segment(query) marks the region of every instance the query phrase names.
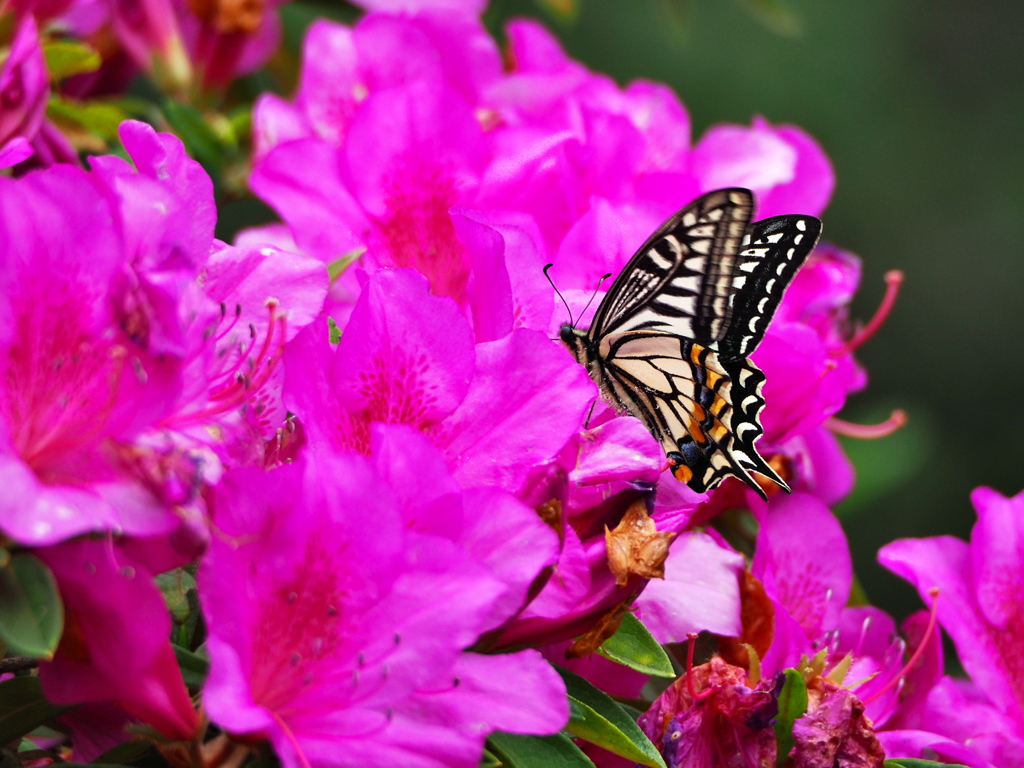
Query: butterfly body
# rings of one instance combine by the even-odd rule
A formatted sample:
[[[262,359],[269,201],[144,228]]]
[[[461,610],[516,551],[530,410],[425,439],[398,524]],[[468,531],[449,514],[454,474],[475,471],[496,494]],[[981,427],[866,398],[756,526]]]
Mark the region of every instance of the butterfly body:
[[[561,327],[560,338],[587,369],[608,403],[641,419],[663,447],[677,477],[701,492],[716,486],[724,477],[735,476],[765,495],[750,473],[755,471],[786,488],[786,484],[757,452],[753,443],[764,433],[758,417],[765,403],[761,393],[765,375],[748,358],[761,340],[787,286],[817,241],[822,226],[816,218],[798,215],[778,217],[750,224],[754,198],[747,189],[726,189],[706,194],[677,213],[642,246],[618,276],[598,308],[590,330],[583,331],[568,324]]]

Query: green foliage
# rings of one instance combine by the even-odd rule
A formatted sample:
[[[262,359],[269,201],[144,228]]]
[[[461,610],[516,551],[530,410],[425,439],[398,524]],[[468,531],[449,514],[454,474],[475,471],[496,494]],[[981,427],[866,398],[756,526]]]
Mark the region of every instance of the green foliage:
[[[40,680],[36,677],[25,676],[13,678],[0,682],[0,746],[14,743],[33,730],[63,713],[69,711],[72,707],[58,707],[47,701],[43,695]]]
[[[17,553],[11,556],[0,572],[0,637],[12,653],[33,658],[51,659],[63,632],[64,619],[62,602],[53,575],[43,562],[29,553]]]
[[[366,247],[359,247],[345,254],[329,264],[328,269],[329,277],[332,283],[339,277],[357,260],[365,253]]]
[[[808,694],[805,682],[800,673],[794,669],[787,669],[785,673],[785,681],[779,697],[779,713],[774,724],[777,742],[777,765],[782,766],[786,761],[794,745],[794,739],[792,733],[794,723],[806,712],[808,704]]]
[[[631,717],[609,696],[578,675],[561,668],[556,668],[566,685],[571,711],[570,721],[566,729],[572,734],[622,757],[653,768],[665,768],[665,764],[659,752]]]
[[[626,612],[621,625],[614,635],[606,640],[598,649],[598,653],[611,660],[645,674],[669,678],[677,677],[667,654],[637,617],[633,613]]]
[[[88,44],[83,42],[64,39],[47,41],[43,46],[43,53],[51,80],[57,81],[71,76],[96,71],[103,63],[100,54]]]
[[[328,317],[329,335],[329,340],[330,344],[334,345],[339,344],[342,333],[341,329],[332,317]]]
[[[209,671],[209,660],[203,656],[174,644],[173,649],[186,686],[191,689],[198,690],[202,688]]]
[[[116,139],[118,128],[123,121],[131,117],[121,105],[115,102],[97,101],[76,101],[56,96],[52,96],[47,107],[47,115],[73,137],[83,132],[106,142]],[[102,144],[92,145],[99,148]]]
[[[585,754],[572,741],[569,737],[562,733],[545,737],[528,736],[499,732],[494,732],[488,742],[488,751],[499,760],[497,764],[506,768],[593,768],[593,764]]]
[[[172,100],[167,100],[163,106],[163,114],[176,135],[182,140],[189,154],[201,163],[213,179],[215,184],[219,186],[222,181],[227,152],[223,142],[198,108]]]

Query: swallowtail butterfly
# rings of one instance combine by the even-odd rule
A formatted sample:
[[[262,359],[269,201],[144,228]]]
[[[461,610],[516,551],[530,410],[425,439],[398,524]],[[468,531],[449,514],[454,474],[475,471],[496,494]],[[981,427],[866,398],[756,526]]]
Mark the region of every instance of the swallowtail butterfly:
[[[799,215],[779,216],[751,223],[754,200],[749,189],[722,189],[705,194],[674,215],[643,244],[615,280],[599,306],[589,331],[563,324],[559,336],[589,372],[607,402],[639,418],[662,445],[677,477],[699,493],[714,487],[731,474],[767,497],[750,472],[760,473],[788,491],[788,486],[758,453],[754,444],[764,431],[758,417],[765,404],[761,392],[765,376],[748,357],[759,344],[787,286],[818,240],[822,223],[814,217]]]

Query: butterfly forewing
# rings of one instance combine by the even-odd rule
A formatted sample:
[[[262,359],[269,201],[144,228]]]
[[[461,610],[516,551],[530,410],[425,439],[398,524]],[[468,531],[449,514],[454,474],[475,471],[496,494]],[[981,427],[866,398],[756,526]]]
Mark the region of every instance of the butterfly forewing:
[[[749,224],[754,200],[748,189],[725,189],[703,195],[670,219],[637,252],[611,286],[585,336],[565,327],[562,337],[591,372],[607,399],[642,420],[676,465],[675,474],[699,492],[712,488],[727,476],[736,476],[765,496],[750,472],[760,473],[786,489],[785,483],[758,453],[754,444],[763,433],[759,418],[765,403],[761,393],[765,375],[746,357],[758,346],[787,286],[816,243],[822,224],[815,218],[800,215],[782,216]]]
[[[750,218],[753,204],[751,192],[741,189],[728,189],[706,194],[675,215],[646,241],[615,280],[598,310],[590,331],[591,338],[597,339],[606,334],[640,330],[655,330],[693,339],[708,345],[723,335],[730,322],[733,274],[738,252]]]

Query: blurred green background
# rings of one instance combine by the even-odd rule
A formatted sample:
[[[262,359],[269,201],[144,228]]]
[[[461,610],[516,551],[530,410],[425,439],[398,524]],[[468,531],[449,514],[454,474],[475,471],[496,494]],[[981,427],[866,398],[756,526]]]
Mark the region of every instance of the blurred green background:
[[[818,139],[834,162],[839,185],[824,217],[826,238],[862,256],[865,276],[853,316],[868,320],[884,292],[883,273],[898,268],[907,274],[902,294],[888,323],[857,353],[870,375],[869,389],[851,399],[842,417],[871,424],[885,419],[895,406],[907,410],[910,423],[895,435],[877,441],[844,441],[859,470],[856,492],[838,509],[853,545],[856,570],[870,600],[901,618],[922,606],[913,589],[875,564],[876,549],[897,537],[950,534],[968,538],[975,518],[968,493],[983,484],[1012,495],[1024,488],[1020,438],[1024,424],[1024,358],[1018,346],[1024,331],[1024,151],[1021,147],[1024,122],[1024,5],[1017,0],[846,0],[491,0],[485,20],[497,35],[511,16],[539,16],[560,38],[571,55],[624,84],[639,77],[673,85],[690,112],[695,138],[716,122],[747,123],[757,113],[776,123],[797,123]],[[287,47],[297,51],[304,27],[318,14],[351,21],[357,12],[336,0],[301,0],[285,7]],[[221,235],[272,214],[252,200],[222,208]],[[255,81],[254,89],[281,87],[283,82]]]
[[[883,274],[894,267],[907,273],[903,292],[889,322],[858,354],[871,376],[868,390],[852,398],[842,417],[868,424],[885,418],[894,406],[906,409],[911,420],[900,433],[878,441],[846,441],[859,469],[857,492],[839,510],[851,540],[857,571],[870,600],[901,618],[922,605],[911,588],[875,564],[877,547],[898,537],[949,534],[967,538],[974,520],[969,491],[983,483],[1011,495],[1024,488],[1020,443],[1024,421],[1022,337],[1024,330],[1024,48],[1018,39],[1024,26],[1024,4],[1014,0],[850,0],[844,2],[753,0],[582,0],[576,20],[546,19],[573,56],[625,83],[637,77],[667,82],[675,88],[690,111],[695,138],[716,121],[747,123],[757,113],[776,123],[798,123],[820,141],[835,165],[839,185],[824,217],[826,238],[862,256],[864,277],[854,316],[869,319],[884,291]],[[493,0],[487,18],[496,24],[513,15],[544,15],[532,0]]]

